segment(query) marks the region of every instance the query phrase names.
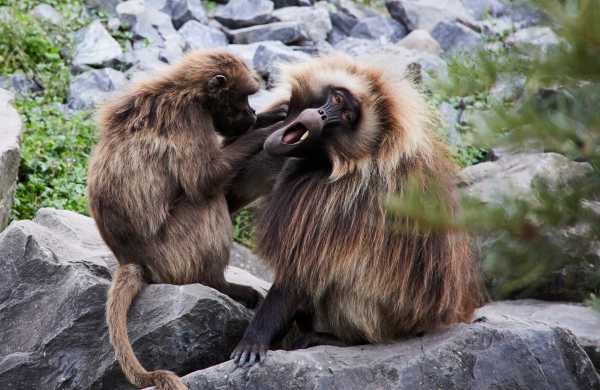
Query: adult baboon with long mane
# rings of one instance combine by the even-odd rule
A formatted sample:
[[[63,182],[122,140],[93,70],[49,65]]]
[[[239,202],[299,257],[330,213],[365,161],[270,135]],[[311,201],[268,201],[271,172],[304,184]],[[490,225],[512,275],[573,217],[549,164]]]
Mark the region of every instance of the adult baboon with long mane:
[[[280,86],[289,100],[288,118],[283,127],[266,139],[265,148],[271,155],[289,157],[272,193],[265,199],[257,229],[257,251],[275,270],[275,281],[265,300],[232,356],[238,365],[250,364],[263,359],[269,346],[285,334],[292,320],[297,319],[312,331],[299,345],[306,346],[322,343],[356,344],[385,342],[430,330],[441,325],[469,320],[482,298],[477,264],[470,252],[468,238],[459,232],[427,229],[411,219],[390,213],[385,204],[391,197],[405,189],[408,181],[421,183],[423,192],[432,191],[451,216],[458,212],[457,196],[453,178],[456,168],[443,144],[433,134],[429,108],[421,95],[406,78],[396,77],[389,67],[363,64],[335,55],[284,68]]]

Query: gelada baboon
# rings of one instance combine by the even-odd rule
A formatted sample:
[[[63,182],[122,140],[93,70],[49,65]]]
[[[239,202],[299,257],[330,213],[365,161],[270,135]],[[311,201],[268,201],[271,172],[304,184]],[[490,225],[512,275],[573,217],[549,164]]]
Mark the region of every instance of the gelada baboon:
[[[104,105],[99,116],[101,136],[90,163],[88,182],[89,206],[101,234],[119,262],[108,297],[107,317],[110,339],[125,375],[131,383],[139,387],[156,386],[160,389],[183,389],[187,388],[173,372],[162,370],[147,372],[134,355],[127,333],[127,313],[132,301],[146,282],[179,284],[200,283],[210,286],[251,307],[256,306],[259,294],[249,287],[226,282],[224,276],[232,239],[232,227],[225,196],[226,187],[246,158],[260,151],[268,132],[255,130],[245,133],[256,121],[256,115],[248,103],[248,96],[256,92],[259,86],[256,76],[239,58],[224,51],[214,50],[194,52],[153,79],[136,84],[123,96]],[[226,138],[225,146],[221,146],[220,135]]]
[[[267,349],[285,334],[293,320],[310,332],[295,347],[323,344],[340,344],[381,343],[427,331],[437,326],[469,320],[481,299],[478,267],[470,252],[467,236],[454,232],[427,229],[412,220],[390,213],[385,203],[395,194],[401,192],[410,177],[421,183],[435,183],[436,195],[453,215],[458,211],[457,196],[452,177],[456,169],[445,148],[433,134],[428,106],[409,80],[395,76],[392,70],[383,66],[363,64],[335,55],[284,68],[281,88],[286,89],[289,97],[289,113],[284,125],[266,140],[264,149],[272,155],[289,157],[272,191],[265,199],[257,224],[257,251],[275,271],[275,282],[231,357],[237,365],[251,365],[265,358]]]

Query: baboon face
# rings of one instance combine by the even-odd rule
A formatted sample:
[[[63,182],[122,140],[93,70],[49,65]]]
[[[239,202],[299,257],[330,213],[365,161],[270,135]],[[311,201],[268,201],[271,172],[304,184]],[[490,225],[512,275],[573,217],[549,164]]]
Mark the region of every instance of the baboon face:
[[[242,83],[236,83],[236,80],[232,80],[224,75],[220,74],[212,77],[209,81],[210,102],[209,107],[212,116],[215,129],[220,135],[227,137],[232,137],[241,135],[254,125],[256,121],[256,115],[254,109],[249,105],[248,97],[258,91],[258,84],[244,80]]]
[[[329,86],[324,89],[320,95],[306,99],[300,99],[292,95],[287,122],[285,126],[271,135],[266,141],[264,146],[268,153],[281,156],[302,157],[325,151],[327,146],[343,143],[345,138],[349,139],[353,137],[358,125],[360,116],[360,103],[350,91],[342,87]]]

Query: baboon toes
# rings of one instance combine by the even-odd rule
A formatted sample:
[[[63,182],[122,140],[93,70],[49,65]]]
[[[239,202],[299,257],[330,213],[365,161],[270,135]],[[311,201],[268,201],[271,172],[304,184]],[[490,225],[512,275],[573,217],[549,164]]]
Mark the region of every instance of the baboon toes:
[[[181,380],[178,375],[170,371],[164,370],[157,370],[152,373],[154,378],[154,384],[158,390],[188,390],[188,388]]]

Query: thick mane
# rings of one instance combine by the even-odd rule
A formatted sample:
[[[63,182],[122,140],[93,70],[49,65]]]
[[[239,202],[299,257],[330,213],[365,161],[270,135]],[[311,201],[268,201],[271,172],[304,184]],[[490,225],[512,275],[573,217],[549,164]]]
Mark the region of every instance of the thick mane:
[[[405,78],[388,80],[387,72],[380,67],[354,63],[345,57],[329,57],[287,67],[283,70],[281,89],[295,96],[315,94],[327,84],[347,88],[361,103],[362,115],[359,125],[358,144],[347,145],[362,150],[341,155],[339,145],[329,150],[332,171],[307,169],[311,162],[301,160],[289,162],[276,188],[266,200],[258,224],[257,235],[259,252],[275,269],[277,282],[301,286],[314,294],[317,300],[329,300],[331,293],[350,306],[345,313],[329,312],[327,320],[345,330],[344,321],[362,324],[360,332],[337,335],[350,340],[364,338],[372,342],[379,342],[426,330],[440,324],[467,320],[479,301],[477,269],[471,256],[467,238],[461,234],[425,230],[410,219],[393,215],[386,208],[390,196],[402,192],[410,178],[416,178],[424,192],[433,180],[437,196],[453,214],[457,207],[455,189],[452,183],[452,174],[456,169],[443,145],[437,141],[431,129],[431,112],[418,90]],[[391,323],[386,328],[379,325],[386,321]]]

